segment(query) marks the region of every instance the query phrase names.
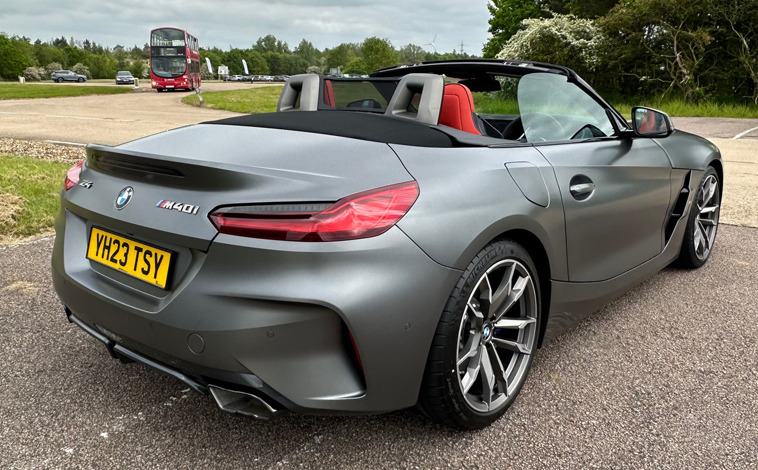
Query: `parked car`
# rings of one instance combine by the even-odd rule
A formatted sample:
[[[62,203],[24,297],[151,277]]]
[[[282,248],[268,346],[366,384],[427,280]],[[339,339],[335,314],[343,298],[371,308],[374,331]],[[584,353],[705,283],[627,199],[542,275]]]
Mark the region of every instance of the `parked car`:
[[[67,81],[80,82],[80,83],[84,82],[88,79],[85,75],[77,74],[72,71],[66,70],[59,70],[51,74],[51,79],[55,82],[61,83]]]
[[[241,75],[233,75],[231,76],[230,77],[230,81],[241,81],[243,80],[243,76]]]
[[[127,84],[135,84],[135,78],[130,71],[119,71],[116,76],[116,85]]]
[[[61,196],[52,261],[52,279],[68,319],[105,345],[109,355],[124,362],[138,361],[172,376],[200,394],[212,395],[222,410],[267,419],[289,412],[319,414],[379,413],[416,406],[432,419],[458,429],[484,428],[506,412],[521,390],[539,347],[673,262],[690,270],[705,265],[715,246],[723,185],[723,165],[719,148],[703,138],[675,129],[666,113],[643,107],[632,108],[631,124],[570,68],[523,61],[477,59],[433,62],[378,70],[362,81],[308,74],[292,76],[283,88],[275,113],[239,116],[180,128],[116,146],[88,145],[86,161],[69,170]],[[686,321],[677,311],[670,322]],[[490,103],[490,114],[475,107]]]

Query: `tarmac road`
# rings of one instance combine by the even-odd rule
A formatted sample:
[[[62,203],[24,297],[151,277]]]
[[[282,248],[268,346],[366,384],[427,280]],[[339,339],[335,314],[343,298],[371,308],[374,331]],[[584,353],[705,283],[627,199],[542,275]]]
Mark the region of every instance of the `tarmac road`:
[[[181,103],[181,99],[191,93],[182,91],[158,93],[151,91],[111,95],[98,95],[74,97],[15,100],[0,100],[0,137],[85,144],[92,143],[115,145],[178,127],[238,115],[230,112],[205,108],[194,107]],[[200,90],[207,91],[229,90],[272,85],[227,82],[203,84]],[[58,86],[91,86],[86,84],[58,84]]]
[[[710,263],[696,272],[667,268],[538,352],[533,369],[518,400],[502,419],[486,430],[461,434],[430,423],[412,410],[368,417],[316,417],[291,415],[270,424],[223,413],[206,397],[195,395],[174,379],[139,364],[123,365],[109,358],[103,346],[67,321],[49,282],[50,239],[14,246],[0,247],[0,353],[3,359],[0,376],[0,468],[367,468],[723,468],[755,468],[758,464],[758,289],[758,229],[722,225]]]

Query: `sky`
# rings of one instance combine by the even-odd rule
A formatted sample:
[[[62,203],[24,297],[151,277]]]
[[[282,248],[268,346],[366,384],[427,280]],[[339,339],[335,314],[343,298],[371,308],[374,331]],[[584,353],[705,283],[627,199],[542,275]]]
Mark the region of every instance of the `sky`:
[[[151,1],[111,0],[0,0],[0,32],[46,41],[56,37],[87,39],[112,47],[118,44],[129,46],[146,44],[151,28],[173,26],[185,29],[199,39],[201,47],[248,48],[260,37],[271,34],[287,42],[292,50],[304,37],[320,49],[331,48],[343,42],[360,42],[368,36],[387,37],[396,48],[411,42],[431,51],[432,47],[424,44],[434,42],[439,53],[460,49],[460,42],[464,43],[464,52],[479,55],[488,37],[488,19],[487,0],[231,0],[155,0]]]

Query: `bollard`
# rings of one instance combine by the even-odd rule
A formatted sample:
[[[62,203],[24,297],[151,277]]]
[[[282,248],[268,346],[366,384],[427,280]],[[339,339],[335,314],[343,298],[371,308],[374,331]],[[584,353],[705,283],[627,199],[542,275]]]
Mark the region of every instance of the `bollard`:
[[[139,89],[139,78],[134,77],[134,89]]]
[[[202,108],[204,105],[204,101],[201,92],[200,87],[197,87],[195,90],[199,100],[199,104]]]
[[[19,83],[25,83],[25,77],[23,76],[18,76]]]

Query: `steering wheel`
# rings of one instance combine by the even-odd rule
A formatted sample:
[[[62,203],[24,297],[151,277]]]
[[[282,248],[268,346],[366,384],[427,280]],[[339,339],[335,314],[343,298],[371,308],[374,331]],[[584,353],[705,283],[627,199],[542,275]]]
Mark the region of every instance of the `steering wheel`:
[[[529,142],[542,142],[559,140],[566,131],[560,122],[552,116],[542,113],[535,112],[522,115],[522,124],[525,119],[531,126],[524,128],[524,134]],[[526,135],[531,131],[531,136]]]

